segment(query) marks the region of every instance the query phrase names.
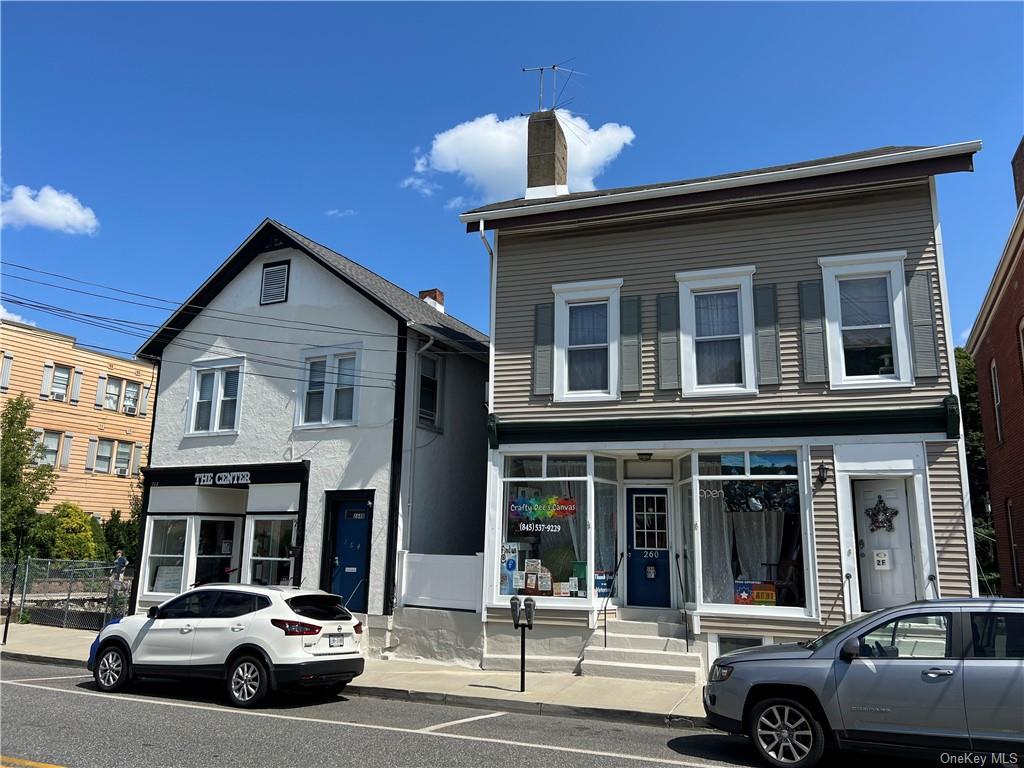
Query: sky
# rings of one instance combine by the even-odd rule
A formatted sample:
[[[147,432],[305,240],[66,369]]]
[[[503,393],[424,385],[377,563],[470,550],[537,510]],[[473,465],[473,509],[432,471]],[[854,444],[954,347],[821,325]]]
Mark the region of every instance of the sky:
[[[489,4],[55,3],[3,2],[0,54],[4,310],[90,344],[131,353],[150,327],[166,318],[168,305],[146,300],[136,306],[58,290],[56,278],[28,284],[14,263],[181,302],[268,216],[367,266],[412,292],[437,286],[446,293],[447,311],[485,331],[488,324],[487,258],[481,243],[458,223],[457,213],[479,204],[521,195],[525,171],[525,123],[521,115],[537,108],[537,76],[520,68],[564,62],[579,73],[559,80],[560,100],[571,114],[570,187],[574,191],[712,175],[889,145],[931,145],[981,139],[974,172],[940,176],[938,186],[954,336],[964,342],[1004,245],[1016,209],[1009,161],[1024,131],[1024,3]],[[135,337],[11,304],[9,296],[140,323]]]

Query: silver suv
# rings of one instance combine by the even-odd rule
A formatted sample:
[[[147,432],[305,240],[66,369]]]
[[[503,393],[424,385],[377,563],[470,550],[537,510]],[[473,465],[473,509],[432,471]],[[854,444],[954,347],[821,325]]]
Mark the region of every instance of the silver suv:
[[[1024,599],[945,599],[919,602],[871,613],[806,643],[765,646],[730,653],[715,659],[703,697],[708,722],[718,729],[748,735],[760,756],[771,765],[789,768],[806,768],[818,762],[827,746],[843,749],[958,755],[969,752],[989,754],[986,764],[1024,765]]]

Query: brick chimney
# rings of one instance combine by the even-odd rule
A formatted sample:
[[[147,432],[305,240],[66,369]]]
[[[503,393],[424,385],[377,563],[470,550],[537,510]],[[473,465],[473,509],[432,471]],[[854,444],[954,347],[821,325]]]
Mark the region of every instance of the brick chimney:
[[[439,289],[434,288],[430,289],[419,291],[419,298],[432,307],[440,312],[445,313],[444,300],[444,293]]]
[[[564,133],[558,121],[554,110],[533,112],[529,117],[528,128],[527,167],[527,188],[525,194],[526,199],[550,197],[567,194],[567,145]]]
[[[1024,138],[1023,136],[1011,161],[1015,194],[1018,208],[1024,199]]]

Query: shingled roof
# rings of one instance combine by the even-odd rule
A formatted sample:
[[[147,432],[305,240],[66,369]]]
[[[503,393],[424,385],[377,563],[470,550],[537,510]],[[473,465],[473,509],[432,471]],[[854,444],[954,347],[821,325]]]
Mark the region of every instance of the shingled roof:
[[[396,318],[443,342],[449,342],[472,353],[487,354],[488,336],[449,314],[437,310],[419,298],[376,273],[337,252],[310,239],[280,222],[267,218],[243,243],[164,324],[137,352],[140,357],[158,358],[166,345],[235,277],[258,255],[268,249],[266,244],[274,242],[274,247],[293,247],[303,252],[330,272],[347,283]]]

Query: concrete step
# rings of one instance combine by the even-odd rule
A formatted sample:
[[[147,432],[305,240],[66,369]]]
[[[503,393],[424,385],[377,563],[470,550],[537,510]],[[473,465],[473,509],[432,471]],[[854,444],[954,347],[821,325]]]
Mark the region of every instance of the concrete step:
[[[681,623],[682,619],[681,609],[659,608],[649,608],[626,606],[619,606],[616,610],[617,615],[611,617],[627,621],[648,622]]]
[[[682,638],[642,635],[620,634],[609,632],[607,636],[607,648],[613,648],[677,652],[684,653],[688,652],[686,641]],[[601,627],[591,636],[587,648],[605,647],[605,636]]]
[[[697,684],[703,681],[703,674],[697,669],[655,664],[622,664],[614,662],[594,660],[585,657],[581,664],[581,674],[595,676],[687,684]]]
[[[698,670],[703,668],[703,660],[701,654],[655,650],[646,650],[615,648],[607,648],[596,646],[587,646],[584,655],[584,661],[603,661],[629,665],[645,665],[668,666]]]
[[[564,672],[575,673],[578,669],[579,659],[575,657],[530,655],[528,652],[526,662],[526,668],[528,672]],[[481,664],[482,668],[488,670],[518,671],[520,667],[520,657],[517,653],[513,655],[495,654],[484,654]]]
[[[686,634],[685,626],[680,623],[627,621],[619,619],[607,621],[608,632],[623,635],[659,637],[685,638]],[[603,625],[599,624],[594,630],[599,633],[603,633]]]

